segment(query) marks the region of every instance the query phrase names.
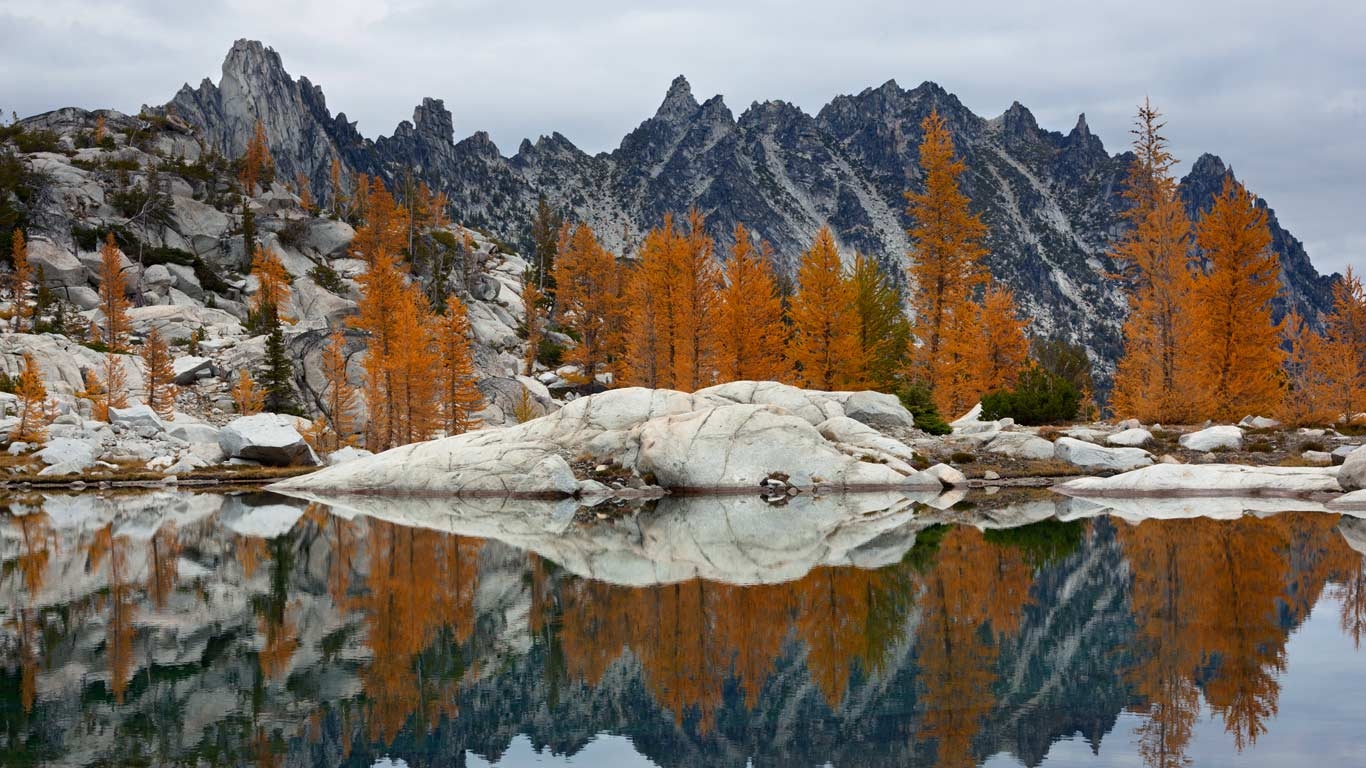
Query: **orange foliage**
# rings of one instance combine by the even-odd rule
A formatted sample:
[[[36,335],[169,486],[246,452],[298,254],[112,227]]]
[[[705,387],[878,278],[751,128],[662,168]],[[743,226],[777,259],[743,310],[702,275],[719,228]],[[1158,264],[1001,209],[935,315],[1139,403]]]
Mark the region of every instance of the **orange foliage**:
[[[566,225],[560,231],[559,248],[554,267],[556,286],[556,307],[561,323],[577,335],[579,343],[567,352],[566,360],[580,367],[585,382],[592,382],[607,366],[614,350],[619,349],[619,339],[614,332],[618,324],[617,317],[622,309],[617,292],[618,270],[614,255],[603,248],[588,224]]]
[[[725,266],[725,286],[720,293],[715,322],[718,379],[722,382],[746,380],[784,380],[791,374],[785,355],[788,334],[782,302],[773,270],[771,254],[766,243],[755,249],[750,241],[750,233],[738,223],[734,232],[735,244]]]
[[[9,434],[11,442],[41,443],[47,441],[47,428],[56,417],[56,402],[50,399],[42,379],[41,371],[32,353],[24,352],[23,357],[23,365],[15,393],[18,399],[18,422]]]
[[[525,309],[526,347],[523,358],[523,375],[528,376],[533,375],[539,349],[544,336],[546,320],[543,294],[533,282],[527,282],[524,287],[522,298]]]
[[[28,259],[28,250],[23,231],[17,227],[12,234],[12,272],[10,276],[11,295],[14,303],[15,330],[21,332],[25,329],[25,321],[29,316],[31,309],[28,302],[28,295],[31,288],[32,269]]]
[[[963,161],[955,160],[951,135],[936,110],[922,121],[923,138],[919,150],[920,167],[924,178],[924,193],[907,191],[908,214],[914,223],[908,232],[913,245],[909,270],[912,286],[911,302],[915,316],[913,331],[920,343],[911,353],[915,375],[937,388],[951,365],[941,359],[940,353],[957,315],[966,314],[974,289],[985,281],[987,274],[979,262],[987,253],[983,243],[988,229],[977,214],[970,212],[970,199],[959,188],[959,178],[966,169]],[[970,323],[966,319],[957,318],[960,331]]]
[[[1290,385],[1282,418],[1291,423],[1331,423],[1341,419],[1349,419],[1366,409],[1366,289],[1350,265],[1343,278],[1334,285],[1334,311],[1325,318],[1325,334],[1321,336],[1307,329],[1296,314],[1285,321],[1286,335],[1291,343],[1291,353],[1287,363]]]
[[[267,251],[263,246],[258,246],[252,258],[251,275],[257,279],[257,291],[254,298],[254,310],[258,313],[272,313],[286,321],[292,320],[283,312],[290,299],[290,287],[291,277],[281,261],[273,251]]]
[[[158,331],[154,328],[147,334],[141,354],[145,368],[144,379],[147,396],[147,405],[160,416],[165,419],[173,419],[177,388],[174,382],[173,360],[168,347]]]
[[[441,413],[446,435],[461,434],[479,426],[480,420],[473,415],[484,406],[484,398],[477,385],[478,379],[474,364],[470,340],[470,327],[465,304],[453,294],[447,297],[445,314],[436,321]]]
[[[241,167],[239,178],[244,194],[254,196],[258,184],[273,173],[274,164],[269,147],[268,138],[262,121],[258,119],[255,124],[253,134],[248,143],[241,161]]]
[[[87,373],[87,386],[82,395],[93,401],[92,418],[99,421],[110,421],[110,409],[127,407],[127,375],[120,356],[110,352],[105,354],[101,372],[98,376]]]
[[[985,290],[980,308],[980,326],[978,371],[977,376],[978,400],[982,394],[1013,387],[1028,358],[1029,342],[1024,330],[1025,322],[1019,317],[1012,289],[992,281]]]
[[[358,396],[348,381],[346,370],[345,338],[340,331],[334,330],[324,351],[322,361],[322,370],[325,382],[323,414],[315,424],[321,424],[315,449],[328,454],[343,447],[354,444],[354,419]]]
[[[256,383],[246,369],[240,369],[235,383],[231,392],[233,401],[237,411],[241,415],[249,415],[260,413],[264,405],[265,393]]]
[[[825,390],[834,390],[854,386],[860,374],[860,351],[856,334],[853,289],[845,275],[833,235],[828,227],[822,227],[808,252],[804,253],[798,271],[798,290],[791,303],[793,338],[788,351],[801,386]]]
[[[1194,317],[1192,303],[1193,281],[1189,266],[1190,224],[1170,170],[1175,162],[1161,133],[1160,113],[1147,102],[1138,112],[1134,161],[1130,168],[1124,196],[1131,206],[1123,215],[1131,227],[1114,251],[1114,258],[1126,267],[1130,281],[1130,314],[1124,326],[1125,350],[1116,372],[1112,407],[1118,416],[1138,418],[1146,422],[1180,422],[1192,419],[1192,340]]]
[[[385,186],[377,180],[371,180],[362,174],[357,181],[357,204],[363,206],[364,223],[358,228],[350,246],[352,257],[365,261],[369,270],[374,270],[381,259],[396,263],[403,248],[407,245],[409,218],[407,210],[396,202]]]
[[[102,324],[100,330],[100,340],[110,352],[126,351],[130,326],[130,321],[127,314],[129,303],[127,297],[127,276],[123,273],[122,258],[111,231],[107,236],[100,250],[99,288],[100,300],[99,309],[102,315]]]
[[[1255,197],[1229,178],[1222,193],[1197,227],[1197,243],[1209,264],[1205,272],[1196,276],[1194,283],[1196,341],[1191,352],[1198,387],[1194,391],[1200,406],[1198,416],[1222,421],[1235,420],[1246,415],[1272,413],[1280,407],[1284,395],[1280,370],[1284,355],[1279,346],[1280,325],[1272,322],[1271,302],[1279,290],[1280,267],[1277,254],[1269,248],[1271,241],[1264,210],[1255,205]]]

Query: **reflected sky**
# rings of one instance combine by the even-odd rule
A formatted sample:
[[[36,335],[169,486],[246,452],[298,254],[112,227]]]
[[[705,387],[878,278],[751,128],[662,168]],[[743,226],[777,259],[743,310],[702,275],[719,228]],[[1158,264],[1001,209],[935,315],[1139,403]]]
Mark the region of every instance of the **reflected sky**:
[[[1318,511],[1257,508],[1231,515],[1228,499],[1192,505],[1217,517],[1115,516],[1040,493],[970,497],[955,502],[889,495],[800,500],[787,509],[740,498],[666,501],[617,520],[584,525],[555,505],[395,501],[348,509],[260,494],[230,496],[162,490],[147,494],[14,497],[0,505],[0,764],[218,762],[265,765],[952,765],[1028,766],[1353,764],[1366,747],[1357,695],[1366,679],[1359,648],[1366,622],[1363,522]]]

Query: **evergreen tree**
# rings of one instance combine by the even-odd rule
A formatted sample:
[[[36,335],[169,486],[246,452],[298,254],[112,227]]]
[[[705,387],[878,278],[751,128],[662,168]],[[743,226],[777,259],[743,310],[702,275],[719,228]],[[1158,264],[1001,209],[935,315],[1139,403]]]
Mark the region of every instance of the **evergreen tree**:
[[[894,390],[900,375],[905,367],[905,358],[910,342],[910,325],[902,309],[902,297],[896,286],[882,271],[875,260],[857,252],[851,279],[854,301],[856,332],[860,352],[857,386],[887,392]]]
[[[481,422],[473,415],[484,407],[484,398],[477,385],[478,379],[474,364],[470,340],[470,327],[465,306],[458,296],[452,294],[446,299],[446,313],[439,318],[435,328],[440,386],[440,403],[445,432],[449,435],[461,434],[477,427]]]
[[[278,314],[270,313],[267,317],[268,326],[264,364],[257,381],[264,392],[264,410],[275,413],[297,414],[299,409],[295,402],[293,380],[293,366],[284,337],[283,326]]]
[[[539,291],[553,300],[556,288],[555,275],[555,258],[559,243],[559,234],[563,224],[563,218],[558,211],[551,208],[544,196],[540,195],[531,228],[531,237],[533,245],[533,258],[529,283],[533,283]]]
[[[583,383],[591,385],[599,374],[609,366],[613,352],[619,349],[619,339],[614,338],[618,315],[621,311],[617,289],[618,276],[615,256],[602,247],[588,224],[581,224],[571,227],[567,225],[561,228],[557,259],[555,263],[556,305],[561,323],[579,343],[567,354],[568,361],[581,367]]]

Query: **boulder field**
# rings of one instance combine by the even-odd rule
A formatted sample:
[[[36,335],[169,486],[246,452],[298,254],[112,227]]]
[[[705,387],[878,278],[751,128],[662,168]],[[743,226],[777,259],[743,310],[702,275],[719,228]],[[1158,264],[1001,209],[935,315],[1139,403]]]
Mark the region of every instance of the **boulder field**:
[[[639,388],[613,390],[571,401],[558,411],[513,427],[481,431],[405,446],[272,485],[270,489],[288,493],[321,491],[477,495],[572,496],[582,489],[570,462],[608,464],[646,482],[674,492],[791,488],[851,490],[885,488],[937,490],[944,486],[940,473],[916,470],[914,451],[896,436],[911,433],[915,421],[895,397],[871,392],[818,392],[771,382],[734,382],[690,393]]]

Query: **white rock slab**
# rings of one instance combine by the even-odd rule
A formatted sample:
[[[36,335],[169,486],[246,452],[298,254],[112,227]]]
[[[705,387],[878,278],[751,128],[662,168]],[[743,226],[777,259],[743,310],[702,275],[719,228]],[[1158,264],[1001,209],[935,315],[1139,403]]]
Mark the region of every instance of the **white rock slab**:
[[[1189,465],[1159,464],[1105,478],[1078,478],[1053,487],[1055,491],[1072,496],[1215,494],[1236,495],[1278,494],[1285,495],[1340,491],[1336,467],[1262,467],[1228,464],[1199,464]]]

